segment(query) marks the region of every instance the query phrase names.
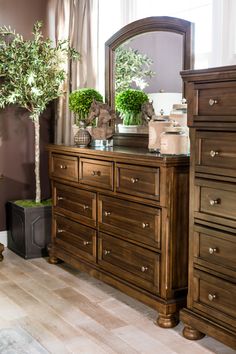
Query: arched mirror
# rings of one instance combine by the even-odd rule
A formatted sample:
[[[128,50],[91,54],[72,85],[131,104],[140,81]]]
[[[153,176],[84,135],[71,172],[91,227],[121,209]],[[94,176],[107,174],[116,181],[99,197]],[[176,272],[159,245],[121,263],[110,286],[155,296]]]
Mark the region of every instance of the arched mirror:
[[[140,89],[147,93],[153,101],[162,102],[163,107],[154,107],[155,109],[164,108],[168,109],[172,97],[173,103],[184,96],[184,87],[180,75],[180,71],[193,68],[193,24],[188,21],[176,18],[168,17],[148,17],[131,23],[122,28],[111,37],[105,44],[105,90],[106,102],[114,108],[115,106],[115,94],[127,86]],[[129,73],[125,73],[126,80],[131,79],[127,84],[120,75],[125,66],[131,65],[126,58],[127,53],[131,53],[139,62],[138,65],[143,62],[142,69],[133,68],[140,72],[133,79],[129,77]],[[166,93],[166,95],[162,95],[160,100],[159,93]],[[168,95],[168,102],[165,101]]]

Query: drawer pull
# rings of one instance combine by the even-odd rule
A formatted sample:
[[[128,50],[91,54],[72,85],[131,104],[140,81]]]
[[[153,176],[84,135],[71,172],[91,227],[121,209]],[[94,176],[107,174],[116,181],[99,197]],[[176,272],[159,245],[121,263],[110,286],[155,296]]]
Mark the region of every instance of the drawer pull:
[[[101,176],[101,171],[92,171],[92,176]]]
[[[87,205],[83,205],[83,209],[84,211],[90,208],[89,207],[88,205]]]
[[[59,196],[57,197],[58,201],[66,199],[63,197]]]
[[[106,216],[110,216],[111,214],[111,212],[107,211],[105,211],[104,214]]]
[[[139,180],[139,178],[135,178],[133,177],[132,176],[131,181],[133,184],[138,182]]]
[[[62,233],[66,231],[63,229],[58,229],[57,231],[58,233]]]
[[[220,204],[220,199],[211,199],[209,202],[210,205],[213,206],[219,204]]]
[[[212,99],[209,99],[209,105],[212,106],[218,103],[218,100],[214,99],[210,98]]]
[[[216,295],[214,294],[208,294],[208,297],[209,301],[212,301],[216,299]]]
[[[90,243],[92,242],[86,241],[84,239],[83,244],[85,246],[92,244]]]
[[[211,254],[212,256],[212,254],[217,253],[217,248],[213,248],[211,246],[208,250],[210,255]]]
[[[63,164],[59,165],[59,168],[62,169],[67,169],[67,165],[61,165]]]
[[[142,272],[146,272],[148,269],[148,267],[144,266],[142,266],[141,269]]]
[[[217,151],[211,150],[210,152],[210,156],[213,158],[218,155],[219,155],[219,152]]]
[[[108,255],[112,252],[109,250],[105,249],[104,251],[104,255]]]
[[[144,223],[143,221],[142,226],[143,230],[144,229],[149,227],[149,223]]]

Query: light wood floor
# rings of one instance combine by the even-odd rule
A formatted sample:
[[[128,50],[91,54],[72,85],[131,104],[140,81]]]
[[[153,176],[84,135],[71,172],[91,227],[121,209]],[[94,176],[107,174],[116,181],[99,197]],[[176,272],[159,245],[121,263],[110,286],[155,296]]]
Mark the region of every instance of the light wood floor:
[[[51,265],[44,259],[24,260],[7,249],[4,253],[5,259],[0,265],[0,328],[20,326],[26,330],[51,353],[60,354],[72,353],[101,354],[112,354],[116,353],[123,354],[143,353],[148,354],[208,354],[212,353],[223,354],[232,354],[236,352],[209,337],[196,342],[188,341],[182,337],[182,323],[173,329],[161,329],[154,324],[156,317],[156,312],[137,301],[127,296],[107,285],[90,277],[86,274],[75,270],[64,264],[59,265]]]

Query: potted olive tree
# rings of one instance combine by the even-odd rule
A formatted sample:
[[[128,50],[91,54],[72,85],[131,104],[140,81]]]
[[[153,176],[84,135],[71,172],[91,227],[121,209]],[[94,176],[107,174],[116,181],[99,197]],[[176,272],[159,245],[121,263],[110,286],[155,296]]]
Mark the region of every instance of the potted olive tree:
[[[125,132],[126,133],[138,133],[147,132],[147,127],[144,126],[145,124],[142,114],[142,110],[141,109],[143,104],[148,101],[148,95],[144,92],[140,90],[130,89],[126,89],[116,95],[115,100],[115,105],[116,109],[120,114],[123,124],[119,124],[118,128],[121,133]]]
[[[0,28],[0,108],[4,108],[6,105],[15,104],[27,110],[34,127],[35,151],[35,201],[17,201],[17,203],[8,203],[8,226],[10,230],[8,240],[8,247],[25,258],[29,258],[40,256],[45,251],[45,247],[50,235],[50,225],[43,223],[44,216],[50,220],[51,206],[44,208],[44,203],[41,199],[40,172],[40,116],[44,111],[48,103],[63,94],[63,83],[66,77],[66,71],[62,68],[62,64],[68,60],[68,57],[72,59],[79,59],[79,53],[69,46],[68,41],[59,41],[55,46],[50,39],[43,39],[41,22],[37,22],[34,26],[32,40],[26,40],[9,27],[4,26]]]

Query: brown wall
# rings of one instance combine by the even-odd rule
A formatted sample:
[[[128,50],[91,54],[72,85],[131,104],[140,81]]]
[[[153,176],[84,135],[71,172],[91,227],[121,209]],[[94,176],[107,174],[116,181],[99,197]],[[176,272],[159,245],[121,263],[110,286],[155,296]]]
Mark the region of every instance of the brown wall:
[[[34,135],[33,124],[28,118],[28,114],[25,110],[12,106],[5,109],[0,109],[0,174],[4,174],[4,178],[0,180],[0,231],[6,229],[5,216],[5,203],[9,200],[27,198],[34,198]],[[46,23],[47,0],[0,0],[0,26],[6,25],[20,33],[28,40],[31,36],[33,25],[38,19]],[[52,110],[49,108],[41,119],[41,173],[42,195],[46,199],[50,194],[48,174],[47,154],[45,150],[45,145],[52,140]],[[47,28],[44,26],[44,34],[47,35]]]

